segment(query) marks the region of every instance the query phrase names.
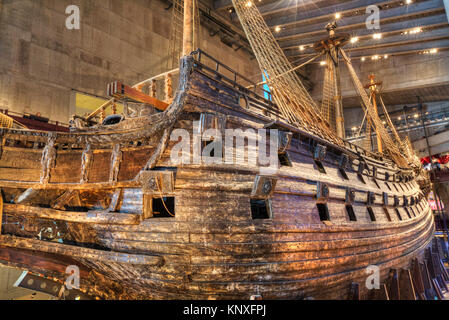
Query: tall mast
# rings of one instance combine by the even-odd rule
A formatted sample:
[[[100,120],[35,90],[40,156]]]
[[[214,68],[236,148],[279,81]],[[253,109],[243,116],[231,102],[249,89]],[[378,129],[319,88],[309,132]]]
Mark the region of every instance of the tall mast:
[[[183,56],[190,55],[190,54],[193,50],[193,32],[194,16],[193,7],[194,9],[193,1],[195,0],[184,0],[184,17],[183,40],[183,49],[182,54]]]
[[[325,55],[327,67],[326,68],[323,87],[323,96],[321,108],[321,112],[331,126],[337,134],[337,136],[343,139],[345,138],[345,133],[343,109],[341,92],[340,73],[339,67],[340,49],[343,46],[349,41],[349,35],[345,34],[336,34],[337,24],[336,22],[332,22],[325,27],[329,34],[328,38],[321,40],[315,44],[315,50],[320,53]]]
[[[373,106],[374,110],[376,116],[378,116],[377,99],[376,95],[377,95],[378,86],[379,86],[383,83],[381,82],[375,82],[375,78],[374,74],[369,75],[370,83],[364,87],[368,89],[369,89],[371,94],[371,102]],[[379,153],[383,153],[382,140],[377,128],[376,129],[377,147]]]

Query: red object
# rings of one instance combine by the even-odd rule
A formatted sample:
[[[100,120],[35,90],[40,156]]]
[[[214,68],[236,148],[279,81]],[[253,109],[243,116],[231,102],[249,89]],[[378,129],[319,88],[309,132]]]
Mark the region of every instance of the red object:
[[[15,116],[10,115],[11,118],[25,126],[27,127],[25,128],[32,130],[47,131],[68,132],[70,131],[69,128],[59,125],[58,123],[54,124],[27,118]]]
[[[444,155],[446,156],[443,156],[438,159],[440,164],[444,165],[445,164],[449,162],[449,155]]]
[[[432,157],[433,163],[439,163],[443,165],[448,163],[449,161],[449,155],[439,156],[435,155],[433,156]],[[421,164],[426,165],[430,163],[430,159],[429,157],[425,157],[421,159]]]
[[[424,157],[426,158],[423,158],[420,160],[422,165],[426,165],[430,163],[430,158],[428,157]]]

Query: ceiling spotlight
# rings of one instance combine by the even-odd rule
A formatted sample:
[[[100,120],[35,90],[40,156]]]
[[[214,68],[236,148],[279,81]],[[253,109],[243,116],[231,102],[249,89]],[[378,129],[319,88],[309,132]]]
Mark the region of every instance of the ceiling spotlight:
[[[382,34],[380,33],[374,33],[373,35],[373,39],[381,39],[382,38]]]
[[[341,14],[340,13],[336,13],[335,15],[335,19],[337,19],[337,20],[341,18]]]
[[[322,66],[326,65],[328,63],[325,61],[321,61],[320,64]]]
[[[434,48],[435,49],[431,49],[430,52],[432,54],[439,52],[438,51],[438,49]]]
[[[361,59],[362,62],[366,60],[365,56],[364,58],[363,56]]]
[[[378,60],[380,58],[379,55],[375,55],[370,58],[373,60]]]
[[[422,32],[422,28],[421,27],[417,27],[413,29],[408,32],[406,30],[405,34],[410,33],[410,34],[414,34]]]
[[[251,7],[253,3],[251,2],[253,1],[250,1],[246,2],[245,6],[247,7]]]
[[[384,121],[381,123],[385,125],[386,123],[386,121]]]
[[[304,45],[300,45],[299,48],[300,51],[304,51],[305,50],[305,46]]]
[[[384,59],[388,59],[390,57],[388,55],[384,55]]]
[[[358,37],[352,37],[350,40],[350,41],[353,45],[355,43],[360,39]]]
[[[275,28],[275,32],[277,32],[277,33],[281,31],[281,27],[280,26],[276,26]]]
[[[406,0],[406,4],[410,4],[414,1],[411,0]]]

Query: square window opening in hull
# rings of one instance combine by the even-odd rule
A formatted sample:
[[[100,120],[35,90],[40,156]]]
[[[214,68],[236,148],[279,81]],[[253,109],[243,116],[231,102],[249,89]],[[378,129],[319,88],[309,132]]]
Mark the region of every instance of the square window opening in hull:
[[[319,213],[320,219],[322,221],[330,221],[330,218],[327,204],[324,204],[320,203],[316,205]]]
[[[279,162],[281,166],[285,166],[292,167],[292,162],[291,162],[289,154],[286,152],[284,153],[280,153],[278,154]]]
[[[251,215],[253,220],[268,219],[272,219],[271,202],[270,200],[262,199],[252,199],[250,200],[251,210]]]
[[[153,198],[153,202],[152,206],[153,210],[153,218],[160,218],[175,217],[175,198],[173,197],[165,197],[161,198]]]

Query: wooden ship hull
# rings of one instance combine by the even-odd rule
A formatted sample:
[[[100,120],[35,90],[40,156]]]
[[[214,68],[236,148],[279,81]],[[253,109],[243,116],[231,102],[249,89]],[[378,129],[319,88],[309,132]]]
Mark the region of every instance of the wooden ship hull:
[[[1,128],[0,186],[3,198],[2,226],[0,238],[0,259],[2,264],[23,268],[64,282],[67,265],[78,265],[81,271],[81,291],[105,299],[299,299],[348,299],[352,283],[359,283],[361,296],[370,294],[365,287],[366,268],[371,265],[379,266],[382,282],[386,281],[391,268],[408,268],[414,259],[421,259],[433,236],[434,224],[431,210],[410,169],[401,169],[391,162],[348,143],[338,146],[308,132],[287,124],[272,103],[234,81],[217,71],[222,65],[215,61],[217,67],[209,68],[200,59],[189,56],[182,59],[178,89],[171,104],[164,112],[125,120],[118,124],[65,133],[53,133]],[[191,133],[197,121],[201,130],[250,129],[277,128],[288,141],[278,151],[288,158],[274,175],[263,176],[257,166],[238,164],[173,164],[169,156],[176,142],[168,139],[173,129],[183,128]],[[254,219],[251,204],[254,199],[264,200],[269,219]],[[155,199],[165,199],[174,217],[157,217]]]

